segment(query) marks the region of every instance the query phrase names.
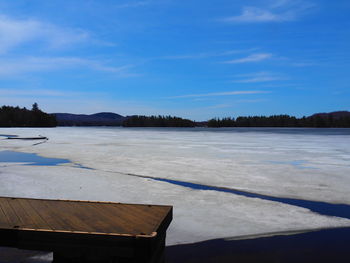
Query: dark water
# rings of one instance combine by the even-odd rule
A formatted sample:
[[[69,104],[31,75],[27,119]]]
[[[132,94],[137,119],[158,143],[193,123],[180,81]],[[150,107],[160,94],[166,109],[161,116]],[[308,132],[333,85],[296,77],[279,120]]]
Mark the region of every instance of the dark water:
[[[51,158],[43,157],[39,155],[31,153],[26,153],[11,151],[0,151],[0,162],[5,162],[26,163],[23,165],[36,166],[56,166],[62,164],[72,163],[69,159]],[[75,163],[73,163],[75,168],[89,169],[93,170],[93,168],[91,168]]]
[[[147,178],[155,180],[169,183],[197,190],[210,190],[222,192],[230,193],[243,196],[252,198],[256,198],[278,202],[284,203],[309,209],[314,212],[324,215],[341,217],[350,219],[350,205],[342,204],[334,204],[323,202],[304,200],[300,199],[284,198],[265,195],[237,190],[229,188],[225,188],[212,186],[193,183],[162,178],[143,176],[137,176],[140,177]]]
[[[0,162],[14,162],[27,163],[24,165],[29,165],[50,166],[55,166],[61,164],[70,163],[70,160],[66,159],[52,158],[43,157],[33,153],[26,153],[10,151],[1,151],[0,154]]]
[[[349,263],[350,228],[337,228],[292,235],[278,235],[270,237],[264,237],[252,239],[238,240],[232,240],[218,239],[190,244],[167,246],[165,249],[165,262],[170,263]],[[53,254],[46,252],[22,250],[11,248],[0,247],[0,262],[8,263],[19,262],[50,262]],[[33,259],[34,256],[45,257],[46,260]]]
[[[12,135],[4,134],[0,134],[0,137],[13,138],[19,137],[16,135]]]
[[[350,228],[338,228],[293,235],[266,237],[252,239],[227,241],[223,239],[212,240],[191,244],[179,245],[166,247],[166,263],[229,263],[233,262],[244,263],[339,263],[345,263],[350,262]]]

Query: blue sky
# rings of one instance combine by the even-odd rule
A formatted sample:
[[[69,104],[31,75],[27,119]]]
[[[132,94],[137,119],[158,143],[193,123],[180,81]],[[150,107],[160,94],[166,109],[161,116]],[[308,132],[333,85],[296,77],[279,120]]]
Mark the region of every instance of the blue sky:
[[[90,0],[50,1],[42,0],[0,1],[0,105],[16,105],[30,107],[34,101],[46,112],[94,113],[104,111],[110,111],[125,115],[137,114],[148,115],[155,114],[174,115],[197,120],[228,116],[286,114],[300,116],[321,112],[350,109],[350,0],[251,0],[247,1],[225,0],[189,0],[185,1],[173,0]]]

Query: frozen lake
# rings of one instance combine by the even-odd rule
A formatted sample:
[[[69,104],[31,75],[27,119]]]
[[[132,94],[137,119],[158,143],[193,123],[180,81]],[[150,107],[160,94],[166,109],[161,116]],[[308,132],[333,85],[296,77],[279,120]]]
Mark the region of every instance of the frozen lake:
[[[314,229],[350,226],[350,221],[345,215],[331,216],[315,212],[297,202],[286,203],[281,199],[296,200],[300,199],[319,203],[342,204],[345,210],[350,203],[350,129],[285,129],[267,128],[207,129],[203,128],[187,129],[152,128],[61,127],[48,129],[40,128],[7,128],[0,129],[0,196],[8,196],[109,201],[136,203],[170,204],[174,206],[174,219],[168,232],[167,244],[189,243],[218,238],[238,238],[282,232],[286,233]],[[36,141],[6,140],[8,135],[16,135],[24,137],[44,136],[50,139],[40,144]],[[27,153],[27,155],[17,155],[13,152]],[[220,189],[230,189],[230,191],[220,191]]]

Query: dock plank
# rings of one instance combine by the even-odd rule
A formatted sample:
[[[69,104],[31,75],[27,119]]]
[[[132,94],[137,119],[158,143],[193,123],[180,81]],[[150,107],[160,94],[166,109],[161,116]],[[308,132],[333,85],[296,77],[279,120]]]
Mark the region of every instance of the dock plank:
[[[159,217],[159,211],[156,211],[156,206],[154,206],[148,205],[144,207],[145,206],[138,207],[140,206],[134,206],[130,204],[127,204],[122,207],[123,211],[124,210],[130,211],[130,213],[134,213],[142,217],[146,217],[146,220],[153,221],[158,219]],[[152,212],[151,214],[149,211],[150,209]],[[162,210],[162,207],[161,208]]]
[[[34,202],[36,201],[27,200],[30,204],[33,209],[39,214],[48,225],[48,229],[52,229],[54,231],[64,230],[69,226],[65,223],[66,222],[60,218],[55,212],[52,208],[52,206],[47,204],[46,202]]]
[[[163,262],[166,230],[172,220],[172,206],[166,206],[131,204],[126,204],[106,202],[58,200],[0,197],[0,245],[37,250],[54,251],[54,262],[76,262],[141,262],[154,263]]]
[[[111,233],[116,233],[114,232],[123,233],[124,229],[118,225],[119,226],[115,226],[115,221],[119,219],[117,218],[112,219],[110,218],[105,216],[105,214],[98,210],[93,207],[93,205],[89,203],[84,204],[84,206],[81,206],[81,204],[78,203],[72,204],[76,210],[79,214],[80,219],[84,221],[87,225],[92,226],[93,224],[94,228],[93,227],[92,232]]]
[[[22,227],[34,229],[37,229],[38,227],[37,221],[32,217],[28,213],[30,210],[27,205],[23,206],[21,204],[21,199],[18,199],[12,198],[7,200],[12,209],[19,219],[21,228]]]
[[[0,227],[5,228],[9,228],[11,223],[3,209],[1,205],[1,199],[0,201]]]
[[[86,223],[83,218],[80,217],[80,215],[76,209],[68,202],[64,201],[46,201],[46,205],[49,209],[50,213],[55,215],[55,219],[58,220],[66,226],[64,230],[69,231],[78,231],[90,233],[91,232],[95,232],[95,227],[87,224]]]
[[[152,235],[157,229],[164,218],[173,210],[168,206],[125,204],[109,202],[75,201],[65,200],[51,200],[39,199],[17,198],[8,198],[0,197],[0,216],[0,228],[14,228],[12,227],[20,228],[41,229],[47,231],[56,231],[89,233],[93,233],[137,236],[138,235]]]
[[[21,221],[11,206],[8,201],[8,198],[1,198],[0,200],[0,204],[2,208],[5,213],[9,223],[9,228],[16,228],[20,227],[21,223]]]
[[[53,229],[50,225],[37,211],[33,205],[29,200],[23,199],[18,199],[19,204],[21,205],[22,209],[25,209],[27,213],[36,223],[37,229],[46,229],[53,230]]]
[[[154,229],[154,224],[149,221],[153,221],[150,215],[145,213],[142,213],[141,209],[134,207],[133,208],[124,206],[121,206],[117,207],[112,207],[109,209],[111,214],[118,215],[122,217],[127,214],[127,218],[125,218],[125,222],[132,221],[134,226],[139,230],[134,229],[139,233],[142,233],[140,232],[151,234],[153,229]]]
[[[96,209],[99,213],[99,214],[103,216],[105,220],[105,222],[109,222],[110,226],[115,227],[115,222],[111,222],[111,220],[116,220],[118,223],[121,232],[127,234],[133,234],[135,235],[140,232],[139,228],[140,228],[135,221],[133,221],[130,217],[128,218],[122,217],[124,216],[120,213],[116,213],[112,211],[112,206],[109,207],[109,209],[106,209],[103,204],[99,205],[100,204],[91,204],[95,210]],[[111,232],[113,232],[113,229],[111,229]]]

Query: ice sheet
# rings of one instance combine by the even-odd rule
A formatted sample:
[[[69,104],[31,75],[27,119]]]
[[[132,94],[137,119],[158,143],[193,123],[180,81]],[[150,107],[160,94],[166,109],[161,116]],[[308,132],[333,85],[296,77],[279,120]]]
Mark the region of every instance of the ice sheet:
[[[193,190],[170,184],[121,174],[130,173],[235,188],[263,194],[321,201],[350,204],[350,148],[350,135],[336,135],[338,136],[290,134],[214,132],[202,130],[173,130],[106,128],[55,128],[51,129],[0,129],[0,134],[16,134],[22,136],[36,136],[40,134],[50,139],[45,143],[34,146],[29,142],[0,140],[0,150],[12,150],[35,153],[48,157],[70,159],[72,163],[53,167],[40,167],[9,164],[0,164],[0,195],[90,200],[106,200],[122,202],[165,204],[174,205],[174,219],[170,227],[167,240],[168,244],[187,243],[210,239],[283,231],[344,226],[350,226],[350,220],[319,215],[302,208],[275,202],[211,191]],[[96,170],[90,170],[73,167],[75,162]]]
[[[62,199],[111,201],[131,203],[162,204],[169,204],[174,206],[174,219],[169,230],[167,240],[168,244],[187,243],[210,239],[283,231],[316,228],[345,226],[350,225],[350,220],[333,217],[321,216],[302,208],[264,200],[211,191],[198,191],[151,180],[132,177],[125,175],[116,175],[108,173],[63,166],[46,168],[42,167],[18,167],[13,171],[13,166],[1,168],[1,179],[2,183],[0,187],[1,195],[6,196],[13,196]]]

